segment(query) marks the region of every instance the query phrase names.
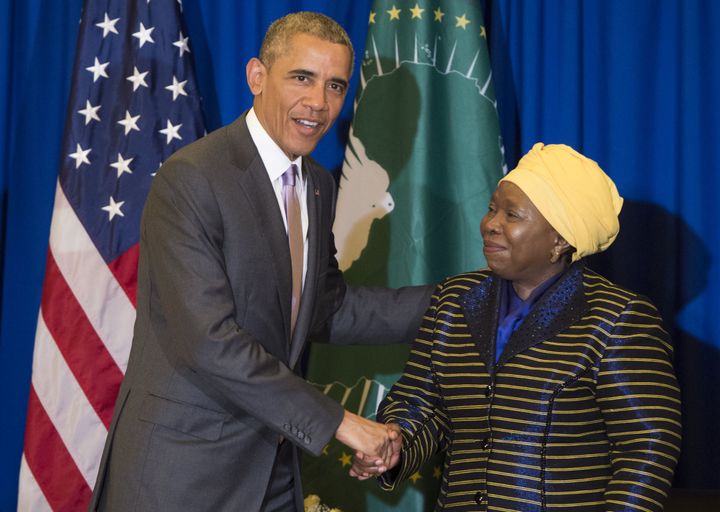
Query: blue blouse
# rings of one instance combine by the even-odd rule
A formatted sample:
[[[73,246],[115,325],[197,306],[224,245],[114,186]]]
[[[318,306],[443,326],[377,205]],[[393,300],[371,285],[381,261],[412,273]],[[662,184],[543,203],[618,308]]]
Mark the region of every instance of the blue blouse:
[[[498,317],[498,324],[496,336],[495,357],[495,361],[498,361],[510,337],[517,329],[539,299],[566,271],[562,271],[549,278],[533,290],[529,297],[524,300],[518,296],[513,287],[512,282],[503,279],[501,286],[500,309]]]

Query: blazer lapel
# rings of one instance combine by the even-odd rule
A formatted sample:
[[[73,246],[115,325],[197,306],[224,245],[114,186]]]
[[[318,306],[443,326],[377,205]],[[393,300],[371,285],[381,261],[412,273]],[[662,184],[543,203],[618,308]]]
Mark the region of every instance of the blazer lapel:
[[[494,353],[500,288],[498,277],[491,273],[487,278],[460,297],[460,303],[465,315],[471,335],[478,348],[481,359],[486,365],[488,373],[493,374],[495,359]]]
[[[584,263],[578,262],[571,266],[561,278],[554,285],[550,287],[533,307],[530,312],[510,338],[498,362],[498,367],[519,353],[540,342],[547,340],[577,321],[583,316],[587,308],[584,295],[583,276]]]
[[[311,325],[314,306],[314,297],[316,296],[317,278],[319,270],[319,255],[320,249],[319,245],[321,224],[321,198],[316,180],[308,165],[303,164],[304,171],[307,178],[306,189],[308,216],[308,234],[306,242],[308,246],[307,257],[307,268],[296,326],[290,348],[289,368],[294,367],[303,350]]]
[[[492,376],[496,369],[519,353],[538,343],[551,338],[556,334],[581,319],[587,308],[584,296],[583,277],[584,264],[578,261],[568,269],[564,276],[547,291],[535,305],[517,330],[510,338],[496,366],[495,342],[498,320],[501,280],[492,272],[484,281],[461,296],[460,302],[465,314],[469,329],[477,346],[482,360]]]

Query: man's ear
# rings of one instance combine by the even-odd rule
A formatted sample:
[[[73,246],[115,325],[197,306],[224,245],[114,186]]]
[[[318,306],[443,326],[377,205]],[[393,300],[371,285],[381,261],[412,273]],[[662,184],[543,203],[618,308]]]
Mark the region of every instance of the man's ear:
[[[257,58],[253,57],[248,62],[246,66],[246,77],[249,88],[254,96],[261,94],[264,87],[265,81],[267,74],[267,69],[263,63]]]

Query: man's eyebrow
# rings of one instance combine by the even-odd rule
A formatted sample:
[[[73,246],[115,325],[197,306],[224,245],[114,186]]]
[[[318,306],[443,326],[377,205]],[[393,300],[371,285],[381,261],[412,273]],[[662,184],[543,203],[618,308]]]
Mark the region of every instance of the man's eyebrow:
[[[342,78],[336,77],[335,77],[331,79],[331,81],[340,85],[346,88],[348,87],[348,81]]]
[[[317,73],[313,71],[301,68],[296,68],[298,69],[293,69],[287,72],[290,75],[303,75],[315,78],[317,77]],[[348,81],[342,78],[338,77],[334,77],[329,80],[332,82],[340,85],[346,88],[348,87]]]
[[[299,68],[297,69],[293,69],[289,71],[288,70],[288,74],[295,75],[305,75],[313,77],[317,76],[317,73],[313,71],[305,69]]]

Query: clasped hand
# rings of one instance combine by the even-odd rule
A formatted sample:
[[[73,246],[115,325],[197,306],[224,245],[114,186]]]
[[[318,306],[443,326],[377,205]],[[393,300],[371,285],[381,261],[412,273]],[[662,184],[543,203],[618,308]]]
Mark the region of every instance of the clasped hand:
[[[380,424],[346,411],[342,422],[336,433],[336,438],[345,445],[355,450],[353,464],[350,470],[350,475],[360,480],[364,480],[381,474],[398,464],[402,447],[402,438],[399,426],[395,424]]]

